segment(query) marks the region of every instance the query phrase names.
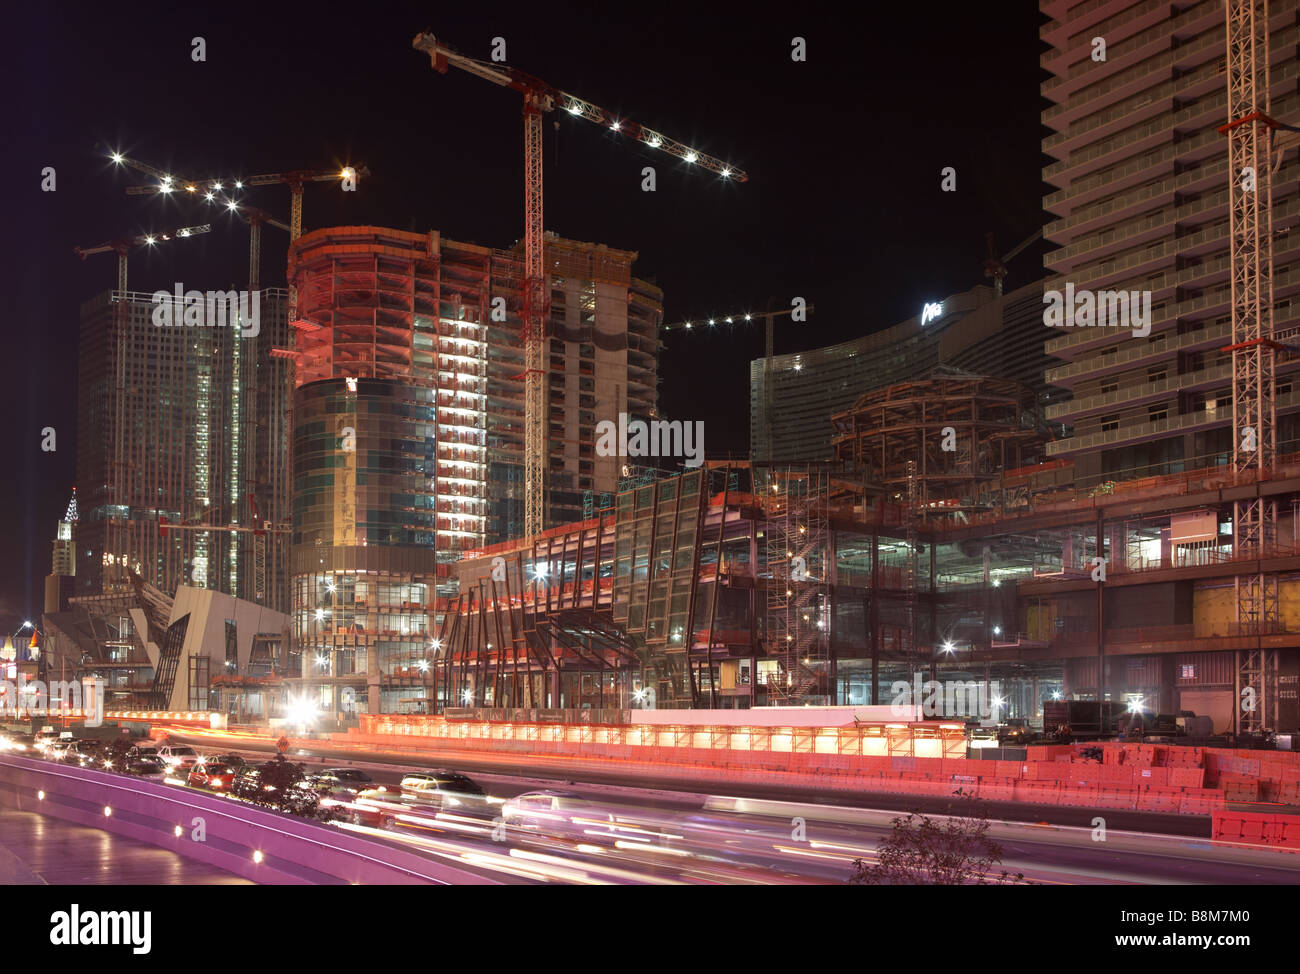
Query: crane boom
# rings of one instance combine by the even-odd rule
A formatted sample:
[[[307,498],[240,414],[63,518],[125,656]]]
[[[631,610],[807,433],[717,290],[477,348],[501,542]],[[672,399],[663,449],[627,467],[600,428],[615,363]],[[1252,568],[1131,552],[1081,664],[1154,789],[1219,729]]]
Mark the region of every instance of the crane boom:
[[[154,244],[174,238],[186,238],[191,236],[210,232],[212,228],[211,224],[205,224],[180,228],[160,234],[141,234],[129,237],[117,238],[92,247],[75,247],[74,252],[83,259],[98,253]]]
[[[413,48],[427,52],[435,69],[442,73],[451,65],[503,87],[533,95],[542,111],[563,110],[574,116],[608,128],[652,148],[737,182],[746,182],[749,176],[746,172],[711,155],[699,151],[624,117],[620,117],[587,100],[578,97],[508,65],[484,61],[467,56],[442,43],[433,34],[423,33],[414,38]]]

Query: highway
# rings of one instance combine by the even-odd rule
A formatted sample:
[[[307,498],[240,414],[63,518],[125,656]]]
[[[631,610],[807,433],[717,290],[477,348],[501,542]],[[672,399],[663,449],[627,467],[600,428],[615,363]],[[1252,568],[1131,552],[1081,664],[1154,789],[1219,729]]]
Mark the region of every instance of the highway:
[[[662,780],[654,786],[614,774],[557,780],[508,762],[415,760],[411,755],[341,753],[324,749],[295,750],[289,757],[311,770],[346,765],[364,769],[377,783],[397,785],[406,770],[446,766],[475,778],[496,803],[546,787],[575,795],[575,806],[529,830],[494,828],[491,816],[469,816],[415,807],[388,831],[361,825],[341,825],[434,858],[449,860],[516,882],[747,884],[844,883],[856,858],[872,864],[899,811],[919,808],[938,816],[953,806],[948,800],[888,795],[889,806],[838,794],[827,798],[757,785],[709,793],[696,784]],[[1273,850],[1218,846],[1208,841],[1208,818],[997,803],[988,807],[993,820],[989,835],[1003,847],[1002,868],[1035,884],[1294,884],[1300,881],[1300,856]],[[202,751],[230,750],[265,759],[275,748],[242,738],[173,734]],[[1050,812],[1068,812],[1079,823],[1042,821]],[[1092,819],[1106,818],[1105,841],[1095,840]],[[1176,819],[1183,835],[1160,834],[1169,819]],[[1002,816],[1004,808],[1014,809],[1018,821]]]

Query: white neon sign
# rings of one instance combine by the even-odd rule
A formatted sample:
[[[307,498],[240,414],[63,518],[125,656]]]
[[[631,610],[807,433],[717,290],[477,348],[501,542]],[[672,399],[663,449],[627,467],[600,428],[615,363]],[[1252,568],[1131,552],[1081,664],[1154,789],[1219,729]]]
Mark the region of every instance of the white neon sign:
[[[924,304],[921,319],[921,325],[925,326],[929,321],[936,320],[943,315],[943,302],[934,302]]]

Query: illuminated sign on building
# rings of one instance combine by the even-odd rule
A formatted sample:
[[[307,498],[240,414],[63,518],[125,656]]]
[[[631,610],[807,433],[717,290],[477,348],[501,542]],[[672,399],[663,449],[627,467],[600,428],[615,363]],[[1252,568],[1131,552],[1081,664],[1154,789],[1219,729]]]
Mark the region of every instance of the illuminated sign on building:
[[[925,325],[930,321],[935,320],[942,316],[943,312],[943,306],[942,302],[934,302],[924,304],[921,319],[921,325]]]

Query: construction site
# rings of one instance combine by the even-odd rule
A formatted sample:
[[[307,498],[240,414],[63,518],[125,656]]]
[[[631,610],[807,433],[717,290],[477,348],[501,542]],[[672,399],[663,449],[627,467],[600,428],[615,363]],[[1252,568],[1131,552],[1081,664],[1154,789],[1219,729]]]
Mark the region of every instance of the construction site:
[[[1048,372],[1074,395],[1062,405],[1020,381],[958,368],[923,331],[935,316],[972,314],[967,360],[996,365],[1005,271],[989,242],[993,290],[932,307],[897,333],[919,350],[906,375],[866,390],[848,407],[772,430],[773,362],[770,313],[767,357],[750,372],[767,410],[762,459],[707,462],[702,468],[633,471],[625,457],[596,455],[596,425],[618,415],[657,417],[663,292],[631,274],[636,252],[564,239],[542,229],[541,118],[559,109],[736,184],[746,173],[506,66],[465,57],[427,34],[412,43],[441,73],[453,66],[524,96],[524,237],[505,250],[368,225],[302,231],[302,183],[352,177],[318,170],[264,177],[293,189],[284,319],[255,355],[211,348],[226,376],[261,362],[233,416],[156,416],[140,404],[147,383],[177,373],[178,402],[213,380],[144,324],[144,299],[125,290],[125,240],[86,251],[119,253],[119,290],[87,310],[83,355],[103,355],[104,434],[88,460],[82,531],[96,570],[78,569],[78,608],[111,620],[77,665],[131,661],[155,704],[143,615],[130,624],[144,582],[164,593],[205,586],[284,612],[291,624],[266,672],[331,713],[443,713],[462,708],[582,711],[890,704],[918,679],[988,687],[986,712],[944,715],[1042,723],[1048,701],[1106,701],[1135,712],[1210,716],[1215,734],[1295,733],[1300,722],[1300,455],[1285,452],[1294,346],[1272,319],[1290,278],[1274,289],[1273,193],[1274,173],[1294,174],[1294,128],[1270,116],[1270,96],[1289,106],[1293,81],[1295,4],[1229,4],[1225,63],[1227,120],[1217,131],[1218,179],[1251,168],[1259,187],[1228,179],[1221,210],[1196,209],[1207,247],[1223,247],[1222,266],[1190,260],[1179,270],[1188,301],[1170,305],[1158,286],[1150,340],[1115,326],[1033,338],[1069,364]],[[1095,152],[1076,139],[1077,112],[1050,109],[1054,224],[1045,293],[1066,280],[1107,287],[1146,260],[1176,260],[1177,249],[1138,240],[1123,266],[1094,262],[1095,191]],[[1167,337],[1217,350],[1227,369],[1189,357],[1133,380],[1115,364],[1167,353]],[[1197,3],[1179,21],[1208,39],[1178,56],[1200,60],[1224,46],[1222,10]],[[1068,39],[1090,25],[1046,24],[1050,69],[1073,86]],[[145,434],[197,424],[211,433],[146,457]],[[1015,367],[1032,363],[1024,287],[1016,292]],[[800,440],[805,425],[826,456],[795,461],[772,455],[775,443]],[[250,207],[250,286],[259,285],[257,227],[281,223]],[[1207,456],[1165,441],[1171,428],[1215,441]],[[1146,410],[1142,424],[1099,415],[1120,406]],[[147,497],[199,471],[165,506]],[[1061,81],[1043,86],[1069,108]],[[851,371],[848,353],[821,357]],[[1147,404],[1172,387],[1174,405]],[[1142,32],[1115,42],[1140,50]],[[1270,83],[1270,52],[1284,63]]]

